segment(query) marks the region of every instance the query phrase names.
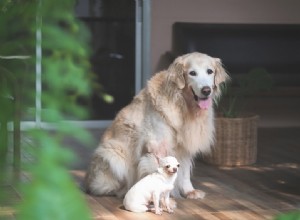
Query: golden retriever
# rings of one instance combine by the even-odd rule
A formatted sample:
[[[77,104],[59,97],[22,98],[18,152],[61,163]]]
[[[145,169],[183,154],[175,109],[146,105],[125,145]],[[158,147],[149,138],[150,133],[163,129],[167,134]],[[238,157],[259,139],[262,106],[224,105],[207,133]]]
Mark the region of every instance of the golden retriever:
[[[170,156],[176,157],[181,165],[173,192],[173,196],[182,196],[195,199],[204,197],[205,193],[193,187],[190,177],[194,157],[199,153],[209,152],[214,139],[214,118],[213,101],[219,97],[221,92],[219,86],[223,82],[230,78],[223,67],[220,59],[211,57],[205,54],[194,52],[176,58],[169,68],[154,75],[148,82],[146,87],[135,97],[131,103],[120,111],[111,125],[105,132],[99,145],[95,151],[86,174],[85,185],[87,191],[96,195],[116,195],[121,197],[143,176],[152,172],[157,165],[148,155],[152,153],[161,157]]]

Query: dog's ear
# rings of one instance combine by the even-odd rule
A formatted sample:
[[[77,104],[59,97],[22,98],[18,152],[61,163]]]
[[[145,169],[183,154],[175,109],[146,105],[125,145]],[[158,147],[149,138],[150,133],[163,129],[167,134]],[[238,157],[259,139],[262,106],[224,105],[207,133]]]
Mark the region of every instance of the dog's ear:
[[[221,96],[223,91],[221,86],[222,82],[223,84],[230,80],[230,78],[223,66],[223,65],[220,59],[218,58],[214,58],[215,60],[216,70],[214,82],[214,100],[217,105],[219,101],[219,99]]]
[[[216,65],[215,82],[215,86],[218,88],[221,83],[226,83],[226,81],[230,80],[230,78],[223,66],[222,61],[218,58],[214,58],[215,60]]]
[[[177,57],[174,62],[170,65],[168,69],[169,75],[169,80],[175,83],[179,89],[183,89],[185,87],[184,70],[184,66],[183,59],[181,57]]]

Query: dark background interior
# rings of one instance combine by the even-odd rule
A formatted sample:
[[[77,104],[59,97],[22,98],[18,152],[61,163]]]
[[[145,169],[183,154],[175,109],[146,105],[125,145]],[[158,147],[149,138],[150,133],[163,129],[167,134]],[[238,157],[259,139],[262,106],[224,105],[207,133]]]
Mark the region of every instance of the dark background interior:
[[[175,57],[181,54],[187,53],[195,51],[200,51],[208,54],[212,56],[221,58],[227,70],[234,79],[236,75],[246,73],[254,68],[265,68],[272,76],[275,82],[276,86],[285,87],[300,87],[300,25],[272,24],[212,24],[190,23],[180,23],[173,24],[173,44],[172,53]]]
[[[87,14],[78,17],[87,25],[91,33],[90,45],[92,50],[91,58],[92,70],[96,77],[94,82],[102,87],[102,91],[114,97],[114,103],[107,103],[102,99],[98,89],[94,88],[91,96],[88,100],[84,100],[82,104],[89,109],[89,116],[88,120],[112,120],[120,109],[129,103],[135,95],[135,0],[103,0],[101,1],[85,3],[83,5],[94,4],[96,5],[89,5],[90,9]]]

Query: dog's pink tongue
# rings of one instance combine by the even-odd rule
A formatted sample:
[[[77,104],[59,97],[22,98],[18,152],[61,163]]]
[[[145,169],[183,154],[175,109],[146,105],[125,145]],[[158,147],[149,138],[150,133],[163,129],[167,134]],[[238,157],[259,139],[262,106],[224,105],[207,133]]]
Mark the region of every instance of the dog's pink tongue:
[[[203,100],[199,100],[198,105],[201,109],[205,109],[205,110],[209,108],[210,107],[212,102],[211,103],[211,98],[210,98]]]

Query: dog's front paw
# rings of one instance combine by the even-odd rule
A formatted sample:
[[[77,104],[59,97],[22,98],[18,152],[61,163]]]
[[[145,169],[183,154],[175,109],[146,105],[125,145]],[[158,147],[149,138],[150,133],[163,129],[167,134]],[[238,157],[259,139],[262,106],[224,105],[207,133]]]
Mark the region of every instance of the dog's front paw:
[[[169,201],[169,205],[168,205],[171,210],[175,210],[173,209],[177,208],[177,204],[174,198],[170,198]],[[170,212],[169,211],[167,207],[167,203],[166,205],[164,200],[161,200],[161,202],[162,210],[166,212]]]
[[[177,208],[177,203],[174,198],[170,198],[169,201],[169,205],[168,205],[170,208],[170,209],[174,210],[173,209]],[[167,209],[167,205],[166,204],[163,204],[163,209],[166,210]]]
[[[194,190],[187,193],[186,196],[188,199],[203,199],[205,196],[205,192],[204,192],[200,190],[194,189]]]
[[[155,214],[158,215],[162,215],[162,211],[159,207],[159,209],[155,210]]]
[[[170,214],[174,213],[174,210],[170,208],[167,208],[168,213]]]

